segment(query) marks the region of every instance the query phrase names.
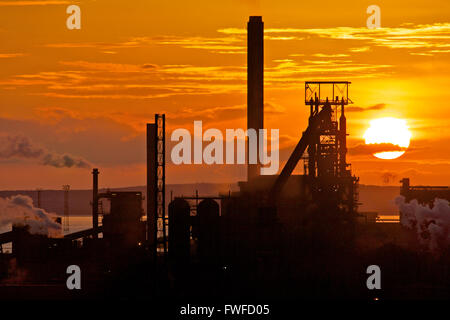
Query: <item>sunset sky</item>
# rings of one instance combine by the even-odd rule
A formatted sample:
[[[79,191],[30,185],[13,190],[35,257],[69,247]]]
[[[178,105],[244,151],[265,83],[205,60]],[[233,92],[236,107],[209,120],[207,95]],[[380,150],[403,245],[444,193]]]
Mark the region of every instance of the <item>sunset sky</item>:
[[[203,120],[203,127],[221,128],[246,128],[246,26],[249,15],[262,15],[265,27],[265,127],[280,129],[281,161],[285,161],[306,128],[309,110],[304,104],[304,80],[351,80],[349,95],[354,104],[347,108],[349,159],[353,171],[363,184],[398,185],[401,178],[410,176],[412,184],[450,185],[450,149],[448,125],[450,118],[450,0],[328,1],[184,1],[118,0],[66,1],[34,0],[26,1],[0,0],[0,189],[59,188],[65,183],[74,188],[89,188],[91,184],[91,167],[100,168],[100,187],[115,187],[145,184],[145,123],[154,121],[154,113],[166,113],[168,141],[173,128],[193,129],[193,120]],[[411,146],[402,157],[394,160],[377,160],[364,145],[363,135],[371,120],[379,117],[395,117],[406,120],[412,134]],[[234,182],[245,178],[245,171],[239,166],[167,165],[167,183],[210,182]],[[366,7],[376,3],[381,9],[381,29],[371,30],[366,27]],[[66,7],[75,3],[81,7],[81,30],[68,30]],[[21,146],[21,153],[5,149],[13,142]]]

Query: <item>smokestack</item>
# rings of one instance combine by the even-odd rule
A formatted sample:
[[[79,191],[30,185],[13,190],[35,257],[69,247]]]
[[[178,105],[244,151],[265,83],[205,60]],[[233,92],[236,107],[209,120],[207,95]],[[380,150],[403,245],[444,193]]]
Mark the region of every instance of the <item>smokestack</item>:
[[[98,229],[98,176],[99,172],[97,168],[94,168],[92,172],[93,178],[93,193],[92,208],[93,228],[95,232],[94,233],[94,238],[97,239],[99,234],[95,231]]]
[[[250,16],[248,24],[248,33],[247,76],[247,128],[256,130],[257,134],[259,133],[259,129],[263,129],[264,110],[263,107],[263,81],[264,63],[263,50],[264,28],[264,24],[261,16]],[[260,163],[256,164],[248,164],[247,179],[250,180],[254,178],[260,174]],[[247,155],[249,159],[249,147],[247,143]],[[257,156],[259,159],[259,145],[258,143]]]
[[[156,151],[157,145],[157,124],[155,120],[155,124],[147,123],[146,127],[147,167],[147,239],[151,254],[153,259],[156,259],[157,235],[157,189],[156,191],[157,179],[156,173],[157,167],[157,155]]]

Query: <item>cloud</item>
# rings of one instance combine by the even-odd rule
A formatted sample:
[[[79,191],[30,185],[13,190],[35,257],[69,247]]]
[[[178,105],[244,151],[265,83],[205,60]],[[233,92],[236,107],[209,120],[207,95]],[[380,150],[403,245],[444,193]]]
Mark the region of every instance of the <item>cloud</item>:
[[[187,107],[182,109],[177,112],[172,113],[167,116],[171,123],[178,123],[183,124],[199,120],[212,120],[215,122],[234,120],[246,118],[247,114],[247,104],[241,104],[239,105],[225,106],[194,108]],[[277,104],[270,102],[266,102],[264,105],[264,111],[266,115],[273,114],[280,114],[286,110]]]
[[[2,145],[0,151],[0,158],[6,159],[15,157],[28,158],[39,158],[43,153],[43,149],[34,147],[27,138],[20,136],[4,136],[2,140]]]
[[[70,167],[79,168],[89,168],[90,166],[88,162],[84,159],[67,154],[58,154],[47,150],[47,149],[33,145],[27,137],[23,136],[16,136],[4,135],[0,137],[0,159],[8,159],[17,158],[38,160],[43,165],[52,166],[58,168],[72,168]]]
[[[353,147],[349,147],[347,152],[351,155],[370,155],[376,153],[384,152],[397,151],[404,151],[407,149],[390,143],[380,143],[378,144],[359,144]]]
[[[347,57],[350,55],[346,54],[328,54],[316,53],[318,54],[314,54],[312,55],[316,57],[327,58],[336,58]]]
[[[12,58],[25,56],[27,54],[21,53],[0,53],[0,59],[3,58]]]
[[[0,1],[0,7],[5,6],[37,6],[58,5],[69,4],[73,2],[68,1],[52,0],[44,0],[26,1],[22,1],[18,0],[20,1]]]
[[[189,49],[199,49],[206,50],[218,53],[240,53],[245,54],[246,50],[245,37],[238,36],[214,37],[194,37],[168,36],[160,37],[160,39],[154,39],[152,40],[161,45],[174,45]]]
[[[399,27],[385,27],[374,29],[369,29],[365,27],[343,27],[321,28],[271,28],[265,29],[265,35],[277,36],[295,34],[303,36],[315,36],[322,38],[345,40],[357,40],[364,41],[376,46],[392,48],[405,48],[409,49],[416,48],[445,48],[450,47],[448,41],[450,38],[450,23],[434,23],[432,24],[413,24],[403,25]],[[219,29],[218,32],[228,35],[242,35],[246,33],[246,29],[230,28]],[[361,52],[366,51],[366,47],[360,47],[353,52]],[[288,36],[286,40],[290,40]]]
[[[116,99],[137,100],[160,99],[175,96],[223,94],[244,94],[246,89],[246,66],[214,65],[201,66],[188,64],[178,65],[160,65],[153,63],[134,64],[130,63],[116,63],[76,60],[74,61],[59,61],[59,65],[65,70],[53,71],[42,71],[37,73],[19,74],[0,81],[0,87],[7,89],[22,87],[35,87],[28,94],[55,98],[70,99]],[[349,59],[340,59],[326,60],[316,54],[317,60],[311,59],[298,62],[291,59],[276,59],[265,68],[265,81],[267,90],[278,89],[282,90],[297,89],[300,83],[308,79],[314,78],[340,80],[363,78],[377,78],[387,74],[392,65],[382,64],[356,63]]]
[[[315,37],[336,40],[354,40],[362,42],[367,45],[349,48],[350,52],[368,52],[372,46],[391,48],[420,49],[427,49],[429,54],[442,53],[449,47],[448,41],[450,37],[450,23],[434,23],[432,24],[410,24],[397,27],[385,27],[372,30],[365,27],[302,28],[266,28],[264,32],[266,40],[287,41],[298,41]],[[114,43],[102,42],[64,43],[47,44],[48,47],[61,48],[94,48],[104,50],[119,48],[130,48],[156,46],[174,46],[186,49],[204,50],[218,54],[246,54],[246,29],[236,28],[224,28],[217,30],[220,36],[214,37],[191,36],[187,35],[179,36],[167,35],[148,37],[132,37],[127,40]],[[317,53],[316,57],[344,57],[348,54],[333,54]]]
[[[54,167],[49,165],[53,163],[58,166],[65,163],[70,164],[70,160],[62,158],[66,153],[74,160],[80,159],[90,163],[92,168],[94,165],[103,167],[107,166],[126,165],[146,162],[143,146],[145,146],[145,124],[154,121],[154,111],[150,110],[144,114],[145,107],[141,113],[136,113],[124,110],[121,114],[117,114],[113,111],[94,111],[86,113],[76,107],[58,113],[58,117],[42,118],[41,114],[46,115],[44,109],[35,111],[40,113],[33,113],[31,119],[22,119],[0,118],[0,126],[4,132],[8,132],[12,137],[20,133],[30,139],[36,148],[45,150],[40,157],[34,158],[14,157],[0,159],[4,172],[6,167],[25,168],[35,168],[44,172],[51,172]],[[73,170],[65,170],[65,174],[73,175],[81,169],[76,168],[77,162],[74,163]],[[45,155],[49,153],[54,156],[46,158],[47,165],[43,165]],[[3,150],[4,140],[0,139],[0,150]],[[51,152],[46,146],[52,146]],[[45,110],[50,110],[49,106]],[[165,110],[160,110],[163,114]]]
[[[382,103],[367,107],[351,106],[347,106],[345,109],[346,112],[361,112],[377,110],[381,110],[385,108],[386,106],[386,104]]]
[[[189,123],[193,123],[193,121],[200,120],[204,121],[208,120],[221,121],[233,120],[242,118],[246,117],[246,105],[236,105],[232,106],[223,106],[213,107],[195,108],[187,107],[183,108],[177,112],[171,113],[167,117],[171,123],[184,124]]]
[[[154,64],[145,64],[141,66],[143,69],[156,69],[158,66]]]
[[[123,48],[140,48],[152,46],[174,46],[187,49],[207,50],[214,53],[229,54],[246,54],[246,39],[245,35],[241,36],[227,36],[211,37],[193,36],[185,35],[181,36],[169,35],[161,35],[163,36],[143,37],[133,37],[125,41],[111,42],[104,42],[58,43],[46,44],[45,47],[60,48],[94,48],[104,50]]]
[[[370,51],[370,47],[366,46],[362,47],[360,47],[350,48],[349,51],[354,52],[366,52]]]
[[[143,64],[128,64],[82,61],[61,61],[60,64],[71,70],[64,70],[48,72],[44,71],[32,74],[20,74],[0,82],[0,87],[8,88],[27,87],[35,87],[37,88],[28,94],[60,98],[85,99],[150,99],[163,98],[180,95],[204,95],[237,92],[241,93],[245,92],[245,67],[225,66],[160,65],[147,63]]]

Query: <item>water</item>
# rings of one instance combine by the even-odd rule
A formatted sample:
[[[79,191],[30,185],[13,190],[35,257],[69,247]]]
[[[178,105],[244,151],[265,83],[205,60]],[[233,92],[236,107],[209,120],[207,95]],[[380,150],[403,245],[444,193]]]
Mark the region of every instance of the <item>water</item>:
[[[92,217],[90,216],[73,216],[69,217],[69,230],[67,230],[63,231],[64,236],[65,235],[76,232],[91,228],[92,228]]]
[[[69,226],[68,230],[63,230],[63,235],[65,235],[76,232],[91,228],[92,228],[92,217],[90,216],[70,216],[69,219]],[[0,229],[0,233],[2,233],[7,232],[12,230],[12,226],[10,223],[9,225],[1,226]],[[11,252],[12,248],[12,243],[8,243],[3,245],[3,252]],[[63,222],[64,222],[64,218],[63,217]],[[64,225],[64,223],[63,224],[62,228]]]
[[[400,217],[398,214],[394,215],[390,214],[385,214],[387,215],[379,215],[379,220],[378,218],[377,223],[399,223],[400,221]]]

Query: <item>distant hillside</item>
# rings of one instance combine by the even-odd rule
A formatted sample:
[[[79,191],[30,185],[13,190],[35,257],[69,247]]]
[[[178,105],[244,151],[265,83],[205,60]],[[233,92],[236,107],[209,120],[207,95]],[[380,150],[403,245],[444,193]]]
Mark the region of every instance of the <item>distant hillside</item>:
[[[362,204],[359,209],[361,211],[375,211],[384,214],[395,214],[399,212],[393,201],[399,194],[399,187],[391,186],[382,186],[360,185],[359,192],[359,199]],[[230,190],[235,191],[239,189],[236,183],[228,184],[199,183],[197,184],[174,184],[166,185],[166,198],[169,203],[172,192],[172,196],[194,196],[197,189],[200,195],[207,196],[215,196],[221,193],[226,193]],[[91,214],[92,190],[71,190],[69,196],[69,207],[70,215],[77,216],[85,216]],[[47,211],[63,215],[64,202],[63,190],[41,190],[41,207]],[[0,197],[8,197],[19,194],[30,196],[33,200],[36,207],[37,205],[37,192],[34,190],[18,190],[16,191],[0,191]],[[134,187],[111,188],[112,191],[141,191],[145,196],[146,190],[145,186],[136,186]],[[146,207],[146,200],[144,200],[144,210]],[[105,192],[105,189],[101,189],[100,192]]]
[[[228,184],[199,183],[195,184],[172,184],[166,185],[166,198],[168,203],[171,196],[194,196],[197,189],[200,196],[216,196],[220,193],[227,193],[229,190],[234,191],[238,190],[237,184]],[[70,215],[77,216],[85,216],[91,214],[92,190],[70,190],[69,195],[69,209]],[[62,216],[64,212],[64,192],[61,190],[41,190],[41,207],[47,211],[55,213]],[[37,206],[37,191],[33,190],[16,190],[14,191],[0,191],[0,197],[8,197],[19,194],[30,196],[33,200],[34,205]],[[134,187],[110,188],[111,191],[140,191],[146,197],[146,186],[136,186]],[[144,199],[144,211],[146,208],[146,199]],[[107,189],[100,189],[99,192],[105,192]]]

